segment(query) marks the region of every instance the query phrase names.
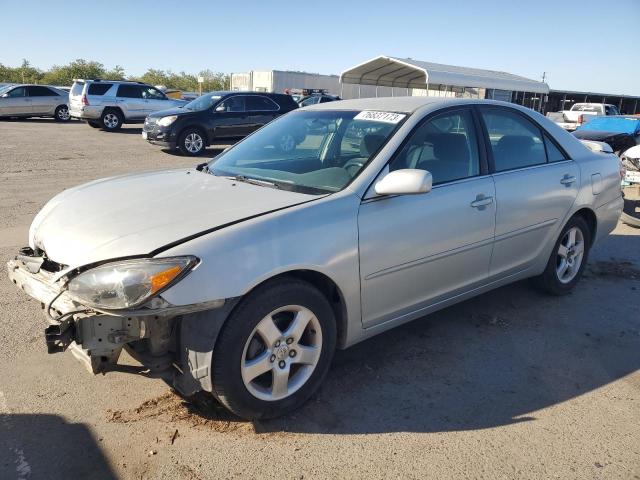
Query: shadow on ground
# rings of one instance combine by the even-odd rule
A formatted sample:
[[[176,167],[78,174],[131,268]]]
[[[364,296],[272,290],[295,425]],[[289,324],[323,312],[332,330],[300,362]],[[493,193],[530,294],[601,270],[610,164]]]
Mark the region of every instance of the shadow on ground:
[[[112,480],[117,478],[101,451],[99,444],[85,425],[69,423],[59,416],[39,414],[0,414],[0,478],[8,480],[13,479],[51,479],[49,478]]]
[[[527,281],[507,286],[392,330],[336,354],[332,368],[320,392],[299,410],[284,418],[253,423],[256,432],[290,432],[343,434],[393,432],[433,432],[474,430],[536,420],[536,411],[574,398],[622,378],[640,368],[640,318],[637,313],[640,272],[638,264],[622,259],[605,259],[595,256],[580,285],[571,295],[555,297],[536,292]],[[211,402],[200,397],[185,406],[202,422],[246,425]],[[640,236],[612,237],[611,242],[624,242],[626,248],[640,249]],[[186,419],[176,415],[175,420]]]

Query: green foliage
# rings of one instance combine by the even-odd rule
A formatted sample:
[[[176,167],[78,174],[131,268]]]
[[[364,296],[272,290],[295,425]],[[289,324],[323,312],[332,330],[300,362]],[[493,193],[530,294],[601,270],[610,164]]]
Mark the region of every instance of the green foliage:
[[[106,69],[104,65],[98,62],[81,59],[76,59],[68,64],[60,66],[56,65],[45,71],[32,67],[26,59],[20,67],[12,67],[0,64],[0,83],[29,83],[46,84],[62,86],[71,86],[75,78],[93,79],[98,78],[110,80],[123,80],[127,79],[141,81],[154,85],[159,85],[184,91],[198,91],[199,87],[197,80],[198,76],[202,76],[204,80],[202,91],[224,90],[229,88],[229,76],[223,73],[204,70],[195,75],[184,72],[177,73],[167,70],[148,69],[146,73],[139,77],[127,77],[123,67],[118,65],[111,69]]]

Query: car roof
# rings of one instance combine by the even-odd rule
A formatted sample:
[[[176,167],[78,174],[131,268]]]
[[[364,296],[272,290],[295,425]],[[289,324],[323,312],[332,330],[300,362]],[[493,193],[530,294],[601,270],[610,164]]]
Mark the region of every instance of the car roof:
[[[407,96],[405,97],[388,97],[366,98],[346,100],[341,100],[332,102],[315,104],[304,108],[306,110],[376,110],[408,113],[412,113],[421,108],[430,105],[438,106],[457,105],[468,103],[473,103],[502,104],[508,106],[516,106],[515,104],[507,102],[501,102],[489,100],[451,98],[416,96]]]

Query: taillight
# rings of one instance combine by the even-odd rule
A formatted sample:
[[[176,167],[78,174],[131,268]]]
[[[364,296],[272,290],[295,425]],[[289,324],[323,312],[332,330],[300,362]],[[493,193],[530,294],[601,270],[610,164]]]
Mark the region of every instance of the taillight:
[[[626,176],[626,167],[624,164],[624,157],[620,157],[619,164],[619,171],[621,178],[621,179],[623,182]]]
[[[82,105],[87,106],[89,105],[89,102],[86,95],[82,95]]]
[[[580,116],[579,114],[578,120],[578,124],[581,125],[584,123],[584,116],[582,113]]]

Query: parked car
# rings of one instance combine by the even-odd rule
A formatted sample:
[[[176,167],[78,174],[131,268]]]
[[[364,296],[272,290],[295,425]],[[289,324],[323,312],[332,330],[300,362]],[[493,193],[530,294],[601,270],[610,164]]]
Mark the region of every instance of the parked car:
[[[124,347],[156,376],[163,376],[186,396],[204,389],[241,418],[256,419],[282,415],[301,405],[318,389],[328,370],[335,348],[344,348],[403,323],[506,284],[532,276],[537,286],[557,296],[576,288],[592,246],[615,227],[622,209],[619,158],[587,147],[537,112],[513,104],[494,101],[424,97],[365,98],[317,105],[283,115],[207,163],[191,168],[132,174],[94,182],[63,191],[43,207],[30,226],[29,244],[7,267],[12,282],[43,304],[51,325],[45,332],[50,353],[70,349],[95,373],[113,369]],[[282,136],[300,127],[309,128],[320,121],[326,129],[309,131],[303,142],[287,153],[273,147]],[[348,130],[365,132],[357,149],[343,139]],[[219,100],[210,97],[209,111]]]
[[[618,156],[626,150],[640,143],[640,117],[630,116],[612,116],[608,117],[595,117],[585,124],[579,127],[572,133],[578,138],[584,140],[593,140],[607,143]]]
[[[618,109],[615,105],[600,103],[576,103],[568,110],[564,110],[560,112],[549,112],[546,116],[566,130],[572,131],[590,120],[593,116],[602,116],[619,115]]]
[[[298,107],[290,96],[285,94],[217,91],[204,95],[182,107],[157,112],[148,116],[144,125],[142,135],[150,143],[171,149],[179,148],[184,155],[201,155],[208,145],[219,143],[227,144],[236,142],[277,117]],[[300,137],[292,134],[281,139],[277,147],[284,151],[291,151]]]
[[[154,112],[184,105],[188,102],[181,100],[171,99],[155,87],[140,82],[89,80],[77,79],[74,83],[69,94],[70,112],[72,117],[87,121],[92,128],[101,128],[107,131],[118,131],[124,123],[143,123],[146,116]]]
[[[64,122],[70,119],[68,104],[68,97],[67,93],[54,87],[42,85],[17,84],[19,85],[10,85],[0,88],[0,117],[20,117],[24,118],[35,117],[53,117],[55,120]]]
[[[312,105],[319,103],[326,103],[340,100],[341,97],[322,93],[324,94],[314,94],[307,96],[301,98],[298,102],[300,107],[304,107]]]
[[[625,150],[621,156],[621,161],[624,169],[623,186],[624,208],[621,216],[621,220],[629,225],[636,227],[640,227],[640,144]]]

